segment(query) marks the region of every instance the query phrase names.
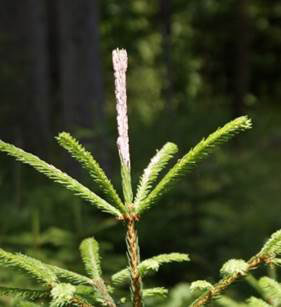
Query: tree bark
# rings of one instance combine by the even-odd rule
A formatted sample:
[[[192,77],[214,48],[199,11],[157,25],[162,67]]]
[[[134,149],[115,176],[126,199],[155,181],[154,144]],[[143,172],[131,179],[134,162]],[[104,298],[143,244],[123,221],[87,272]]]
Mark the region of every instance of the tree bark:
[[[95,149],[95,154],[104,158],[105,154],[103,136],[104,114],[104,97],[102,75],[101,59],[99,49],[99,9],[97,0],[72,1],[64,0],[57,1],[58,9],[59,26],[60,70],[60,88],[61,94],[63,123],[62,128],[73,132],[80,132],[79,139],[86,145],[99,144]]]
[[[27,111],[29,116],[27,125],[28,132],[30,139],[29,145],[34,146],[36,152],[45,155],[47,154],[47,145],[50,139],[49,103],[49,59],[47,41],[48,41],[47,20],[45,1],[31,0],[26,1],[27,7],[27,19],[26,17],[27,27],[28,48],[29,60],[29,67],[31,98],[31,103]]]
[[[102,82],[101,63],[99,51],[98,10],[98,4],[96,0],[87,0],[80,2],[76,2],[65,0],[61,0],[57,2],[59,6],[60,30],[60,68],[61,90],[62,93],[64,126],[68,129],[72,130],[78,127],[92,129],[94,121],[102,123],[104,115],[104,99]]]
[[[59,66],[60,82],[60,90],[62,105],[62,123],[60,129],[66,129],[72,130],[75,122],[75,116],[76,112],[75,107],[76,103],[76,85],[75,78],[76,80],[75,61],[75,45],[72,32],[74,27],[72,25],[73,21],[72,17],[73,13],[73,1],[63,0],[59,0],[57,3],[58,6],[59,42],[60,53],[59,58],[60,68]]]

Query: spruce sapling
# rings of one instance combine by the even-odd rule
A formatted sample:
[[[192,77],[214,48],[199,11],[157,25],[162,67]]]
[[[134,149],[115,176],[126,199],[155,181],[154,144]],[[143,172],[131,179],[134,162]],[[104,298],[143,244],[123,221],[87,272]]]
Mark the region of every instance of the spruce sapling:
[[[131,165],[129,145],[126,84],[126,73],[128,64],[127,53],[124,49],[115,49],[112,54],[115,85],[118,136],[117,144],[120,160],[123,197],[119,195],[109,179],[92,154],[88,151],[72,136],[66,132],[60,133],[57,138],[59,144],[73,156],[89,174],[96,185],[103,192],[104,198],[88,188],[70,176],[34,155],[5,142],[0,140],[0,151],[4,152],[21,162],[29,165],[52,180],[62,185],[79,197],[104,212],[112,215],[126,226],[126,238],[128,261],[128,267],[112,275],[110,283],[105,282],[102,273],[102,265],[98,241],[94,238],[87,238],[83,240],[80,246],[81,257],[85,267],[86,275],[81,274],[44,263],[31,257],[20,254],[12,253],[0,249],[0,265],[4,267],[13,267],[21,270],[37,280],[42,289],[29,289],[0,287],[0,295],[16,296],[20,297],[25,301],[48,301],[51,306],[104,306],[115,307],[126,299],[116,297],[114,290],[121,285],[129,283],[131,291],[131,302],[134,307],[142,307],[146,297],[160,296],[165,297],[168,290],[162,287],[148,288],[143,288],[143,279],[149,273],[156,272],[163,263],[190,261],[188,254],[173,253],[160,255],[141,261],[138,239],[137,226],[139,219],[143,218],[143,213],[149,209],[166,193],[170,190],[177,181],[190,171],[203,159],[213,152],[216,147],[226,142],[239,133],[251,128],[251,120],[246,116],[238,117],[217,130],[201,141],[176,162],[157,184],[155,184],[161,172],[178,151],[177,146],[169,141],[156,154],[145,169],[139,181],[137,190],[134,196],[131,181]],[[218,296],[224,290],[239,278],[248,275],[250,271],[262,264],[277,264],[281,262],[278,257],[281,253],[281,231],[274,233],[259,253],[248,261],[233,259],[225,263],[221,270],[223,277],[217,284],[213,285],[203,280],[193,282],[190,289],[201,293],[190,306],[203,306]],[[263,279],[263,282],[279,295],[280,290],[272,281]],[[251,302],[256,299],[252,297]]]

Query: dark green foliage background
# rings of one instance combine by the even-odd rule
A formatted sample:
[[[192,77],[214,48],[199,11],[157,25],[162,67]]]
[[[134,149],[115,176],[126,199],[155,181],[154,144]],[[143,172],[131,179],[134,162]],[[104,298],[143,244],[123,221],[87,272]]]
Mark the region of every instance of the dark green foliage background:
[[[190,1],[175,0],[171,2],[168,64],[162,28],[165,21],[160,13],[158,2],[137,0],[128,2],[111,1],[101,1],[99,27],[101,56],[105,98],[105,118],[103,123],[93,123],[94,129],[89,133],[93,140],[88,147],[102,162],[120,191],[118,156],[116,146],[116,131],[111,50],[117,47],[126,48],[129,56],[128,89],[129,126],[133,180],[135,189],[139,177],[153,155],[167,140],[179,145],[181,155],[185,153],[202,138],[240,113],[249,115],[253,120],[254,125],[251,131],[239,136],[223,147],[179,183],[174,190],[149,212],[145,213],[139,224],[139,235],[142,260],[161,253],[177,251],[190,254],[192,263],[166,266],[144,284],[173,287],[178,283],[202,278],[212,280],[218,278],[218,268],[229,258],[247,258],[254,254],[273,231],[281,228],[280,216],[281,148],[281,90],[281,2],[256,0],[248,2],[246,51],[249,59],[239,68],[239,46],[244,45],[236,27],[241,23],[235,1],[194,0]],[[79,259],[78,247],[82,239],[93,234],[100,243],[105,275],[109,276],[126,265],[124,234],[126,227],[89,206],[82,205],[78,199],[27,167],[21,166],[1,153],[0,168],[1,205],[0,210],[0,246],[9,250],[21,251],[50,263],[82,271],[82,265]],[[17,141],[17,123],[24,121],[25,114],[17,111],[22,99],[26,100],[28,93],[26,87],[27,64],[19,45],[13,45],[13,38],[10,28],[3,28],[0,33],[1,50],[0,69],[0,98],[1,138]],[[48,140],[45,150],[48,161],[63,169],[67,169],[66,157],[53,141]],[[24,276],[1,269],[0,284],[6,286],[29,285]],[[53,134],[57,133],[60,110],[57,101],[59,93],[54,91],[51,98],[54,116],[51,125]],[[248,81],[241,87],[237,82],[244,69],[248,70]],[[75,174],[90,187],[94,188],[88,177],[81,172]],[[78,137],[85,134],[84,127],[78,127],[74,132]],[[249,289],[242,286],[243,292],[235,296],[248,297]],[[242,101],[236,101],[238,91],[242,91]],[[2,306],[7,306],[8,299],[2,299]],[[96,140],[101,134],[105,141]]]

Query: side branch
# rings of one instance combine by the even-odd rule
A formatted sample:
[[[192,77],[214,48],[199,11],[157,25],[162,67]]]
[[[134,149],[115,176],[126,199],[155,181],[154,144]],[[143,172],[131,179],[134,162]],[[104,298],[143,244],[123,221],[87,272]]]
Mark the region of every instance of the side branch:
[[[251,270],[255,269],[259,266],[264,263],[270,263],[270,258],[263,256],[254,256],[254,257],[250,259],[247,263],[248,263],[248,270],[243,274],[239,273],[235,273],[229,276],[223,278],[212,288],[203,293],[196,301],[192,303],[191,307],[196,307],[203,306],[210,302],[212,299],[216,297],[228,287],[237,280],[242,277],[246,274]]]
[[[77,296],[71,299],[71,303],[75,306],[84,307],[89,307],[93,306],[89,304],[80,298],[80,297]]]
[[[102,296],[105,301],[106,306],[111,307],[116,307],[116,305],[113,300],[108,291],[108,290],[105,285],[103,280],[100,278],[97,283],[98,285],[98,289]]]

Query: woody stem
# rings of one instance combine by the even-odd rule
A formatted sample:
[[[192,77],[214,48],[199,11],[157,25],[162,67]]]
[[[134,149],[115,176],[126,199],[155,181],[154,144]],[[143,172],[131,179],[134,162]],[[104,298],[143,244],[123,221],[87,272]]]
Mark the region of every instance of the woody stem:
[[[239,273],[235,273],[222,279],[216,284],[215,283],[214,288],[211,289],[202,294],[196,301],[192,303],[191,307],[196,307],[203,306],[210,302],[214,297],[216,297],[223,291],[238,279],[243,276]],[[248,268],[247,272],[256,268],[267,261],[266,257],[253,256],[248,262],[249,267]]]
[[[138,267],[140,261],[139,258],[139,248],[138,244],[137,231],[134,219],[129,219],[127,222],[127,244],[129,260],[130,269],[131,277],[131,283],[133,298],[133,306],[136,307],[141,307],[143,306],[142,299],[142,281],[140,273]]]

